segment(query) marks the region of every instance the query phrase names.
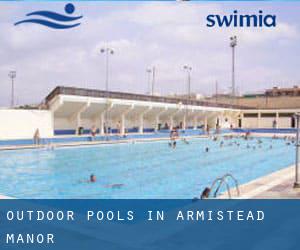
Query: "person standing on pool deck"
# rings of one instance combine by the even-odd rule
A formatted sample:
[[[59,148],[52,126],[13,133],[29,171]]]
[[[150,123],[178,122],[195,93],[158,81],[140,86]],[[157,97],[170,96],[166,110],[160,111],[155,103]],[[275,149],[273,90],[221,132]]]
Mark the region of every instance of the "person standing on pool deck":
[[[39,145],[40,143],[40,133],[38,127],[35,132],[33,137],[34,143],[35,145]]]
[[[121,134],[121,123],[122,122],[118,121],[117,126],[117,132],[120,136]]]

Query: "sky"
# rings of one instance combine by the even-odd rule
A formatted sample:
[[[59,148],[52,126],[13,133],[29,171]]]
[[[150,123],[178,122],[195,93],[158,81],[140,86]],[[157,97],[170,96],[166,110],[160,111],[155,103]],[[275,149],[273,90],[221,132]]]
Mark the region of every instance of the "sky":
[[[44,3],[32,2],[0,2],[0,106],[9,106],[11,86],[8,74],[9,70],[17,70],[17,77],[15,82],[16,104],[40,103],[52,89],[59,85],[99,89],[105,89],[105,56],[99,52],[104,45],[114,49],[115,54],[110,56],[109,73],[109,89],[113,91],[144,93],[148,92],[147,68],[156,66],[155,92],[160,94],[187,93],[186,73],[183,69],[184,64],[191,66],[191,91],[205,95],[215,94],[215,81],[218,81],[220,93],[230,92],[231,82],[231,50],[229,46],[229,37],[235,34],[238,38],[238,44],[236,48],[236,84],[239,93],[259,92],[274,86],[291,86],[300,84],[299,58],[300,50],[300,2],[275,3],[267,2],[232,3],[228,2],[123,2],[83,2],[75,3],[76,9],[73,15],[84,15],[80,26],[67,30],[55,30],[33,24],[13,25],[17,21],[24,19],[27,13],[38,10],[48,10],[64,13],[64,7],[67,2]],[[206,28],[206,17],[210,14],[230,14],[235,10],[243,14],[257,14],[260,9],[266,14],[277,14],[277,28]]]

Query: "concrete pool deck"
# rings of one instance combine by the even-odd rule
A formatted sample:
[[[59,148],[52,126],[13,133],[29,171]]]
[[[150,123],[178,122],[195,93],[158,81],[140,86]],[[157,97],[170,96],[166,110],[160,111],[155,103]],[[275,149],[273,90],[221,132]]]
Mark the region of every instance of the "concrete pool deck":
[[[14,150],[29,149],[40,149],[53,147],[54,148],[64,147],[83,146],[103,145],[118,144],[132,143],[141,142],[145,142],[164,141],[168,141],[170,140],[169,136],[164,136],[166,137],[160,137],[138,138],[133,138],[114,140],[97,140],[93,141],[75,142],[62,142],[47,144],[33,145],[26,145],[4,146],[0,146],[0,151]],[[201,135],[186,135],[182,136],[177,140],[180,140],[184,138],[188,139],[201,138],[208,138],[211,136],[216,136],[216,134],[206,135],[208,134],[205,134]],[[232,133],[228,133],[228,134],[225,133],[221,135],[224,136],[232,135]]]
[[[295,175],[295,166],[291,166],[259,178],[242,185],[239,187],[240,193],[239,197],[236,196],[236,192],[235,188],[232,188],[231,193],[233,198],[242,199],[300,199],[300,188],[297,189],[293,188]],[[223,199],[227,199],[228,197],[227,193],[224,193],[217,198]]]
[[[25,145],[14,145],[0,146],[0,151],[12,150],[29,149],[34,149],[54,147],[54,148],[59,147],[85,146],[98,145],[125,143],[140,142],[163,141],[170,139],[168,133],[166,136],[158,137],[151,137],[151,136],[143,138],[131,138],[125,139],[120,136],[121,139],[111,140],[95,140],[91,141],[69,142],[59,142],[47,144],[33,145],[35,144]],[[218,134],[210,133],[212,134],[190,135],[183,135],[178,139],[187,138],[191,139],[196,138],[207,138],[215,136],[240,136],[245,134],[243,133],[236,132],[234,133],[228,133]],[[278,138],[291,137],[295,137],[295,134],[286,133],[282,134],[266,133],[251,133],[251,136],[256,137],[271,137],[275,136]],[[74,138],[74,136],[70,136],[56,136],[52,138]],[[86,137],[85,135],[81,136],[75,136],[78,138],[82,137]]]

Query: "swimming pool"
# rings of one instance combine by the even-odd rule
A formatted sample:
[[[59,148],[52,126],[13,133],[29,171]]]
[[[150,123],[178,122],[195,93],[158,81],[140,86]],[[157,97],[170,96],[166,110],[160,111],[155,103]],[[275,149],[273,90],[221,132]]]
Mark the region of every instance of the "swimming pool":
[[[261,138],[262,142],[260,149],[256,139],[248,140],[240,139],[224,140],[224,146],[220,148],[220,140],[202,139],[189,140],[189,145],[179,140],[175,149],[169,147],[167,141],[92,146],[49,149],[6,151],[0,151],[0,193],[9,196],[20,198],[192,198],[199,195],[203,188],[210,185],[215,178],[227,173],[233,174],[238,180],[242,184],[293,164],[294,160],[294,145],[289,145],[282,139]],[[85,182],[93,172],[97,178],[97,183],[89,183]],[[112,188],[110,184],[125,184],[119,188]],[[209,153],[205,152],[205,147],[209,147]]]

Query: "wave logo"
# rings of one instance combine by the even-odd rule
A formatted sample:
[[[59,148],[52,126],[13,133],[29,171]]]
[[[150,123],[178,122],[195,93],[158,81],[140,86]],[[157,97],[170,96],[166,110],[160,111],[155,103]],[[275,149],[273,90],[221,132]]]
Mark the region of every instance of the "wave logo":
[[[15,26],[26,23],[30,23],[37,24],[49,27],[49,28],[58,29],[67,29],[76,27],[80,25],[80,23],[76,23],[70,24],[69,23],[80,19],[84,16],[71,16],[74,12],[75,11],[75,7],[73,4],[69,3],[67,4],[66,4],[64,9],[66,14],[66,15],[50,11],[38,11],[32,12],[26,15],[28,17],[33,17],[33,18],[22,20],[14,24]],[[40,17],[47,18],[45,19],[40,19]]]

